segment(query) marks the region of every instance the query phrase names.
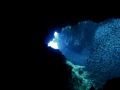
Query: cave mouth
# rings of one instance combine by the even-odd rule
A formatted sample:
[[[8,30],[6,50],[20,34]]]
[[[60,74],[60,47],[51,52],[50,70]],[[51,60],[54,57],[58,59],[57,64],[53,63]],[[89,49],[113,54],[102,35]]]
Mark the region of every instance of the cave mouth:
[[[54,39],[53,37],[52,42],[51,40],[48,44],[48,46],[53,48],[54,49],[59,49],[58,46],[57,40],[58,36],[58,34],[55,30],[54,35]]]

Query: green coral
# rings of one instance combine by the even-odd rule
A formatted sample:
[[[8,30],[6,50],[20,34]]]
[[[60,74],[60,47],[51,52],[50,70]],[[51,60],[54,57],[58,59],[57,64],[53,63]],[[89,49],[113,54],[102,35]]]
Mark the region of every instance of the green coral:
[[[72,67],[72,78],[71,82],[74,88],[74,90],[89,90],[92,85],[92,80],[91,80],[88,78],[89,74],[88,72],[83,70],[83,68],[86,68],[83,66],[75,65],[69,61],[67,60],[66,59],[66,63]],[[80,72],[80,73],[79,74],[79,72]]]

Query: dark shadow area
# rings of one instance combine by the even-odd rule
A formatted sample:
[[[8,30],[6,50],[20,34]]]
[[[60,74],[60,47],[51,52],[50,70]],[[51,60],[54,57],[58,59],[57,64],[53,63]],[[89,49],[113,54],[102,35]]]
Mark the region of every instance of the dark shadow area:
[[[103,90],[120,90],[120,77],[118,78],[111,79],[107,81],[103,88]]]
[[[96,88],[92,87],[88,90],[96,90],[94,89]]]
[[[71,78],[71,70],[72,68],[70,66],[66,65],[65,61],[66,59],[61,53],[59,50],[55,50],[51,48],[47,48],[45,44],[43,47],[44,47],[42,57],[41,57],[43,61],[42,62],[43,68],[41,69],[43,69],[41,73],[42,75],[43,73],[43,77],[41,77],[41,81],[39,82],[43,81],[43,83],[41,84],[45,85],[44,89],[46,90],[48,88],[54,90],[72,90],[72,85],[69,81]]]

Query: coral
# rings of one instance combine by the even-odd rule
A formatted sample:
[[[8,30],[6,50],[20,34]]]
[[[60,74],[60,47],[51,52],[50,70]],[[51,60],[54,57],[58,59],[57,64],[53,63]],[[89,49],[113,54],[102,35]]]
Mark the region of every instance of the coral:
[[[93,81],[88,78],[89,74],[88,72],[83,70],[85,67],[83,66],[75,65],[71,62],[68,60],[65,62],[72,67],[72,78],[70,82],[72,82],[74,89],[75,90],[89,90],[91,87],[93,83],[91,82]]]

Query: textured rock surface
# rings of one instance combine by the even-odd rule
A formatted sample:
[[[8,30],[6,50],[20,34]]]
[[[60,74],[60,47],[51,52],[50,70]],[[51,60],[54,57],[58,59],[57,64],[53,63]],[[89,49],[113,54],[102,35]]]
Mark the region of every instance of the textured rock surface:
[[[63,43],[60,45],[63,45],[63,48],[60,49],[61,51],[66,57],[69,60],[73,63],[79,65],[85,66],[85,69],[89,72],[90,76],[89,78],[93,80],[94,80],[94,87],[99,88],[103,86],[108,79],[110,79],[120,77],[120,38],[120,19],[108,19],[103,22],[99,23],[95,23],[90,21],[86,21],[82,22],[77,25],[73,27],[68,26],[62,29],[60,37],[62,37],[59,39],[63,39],[58,43]]]

